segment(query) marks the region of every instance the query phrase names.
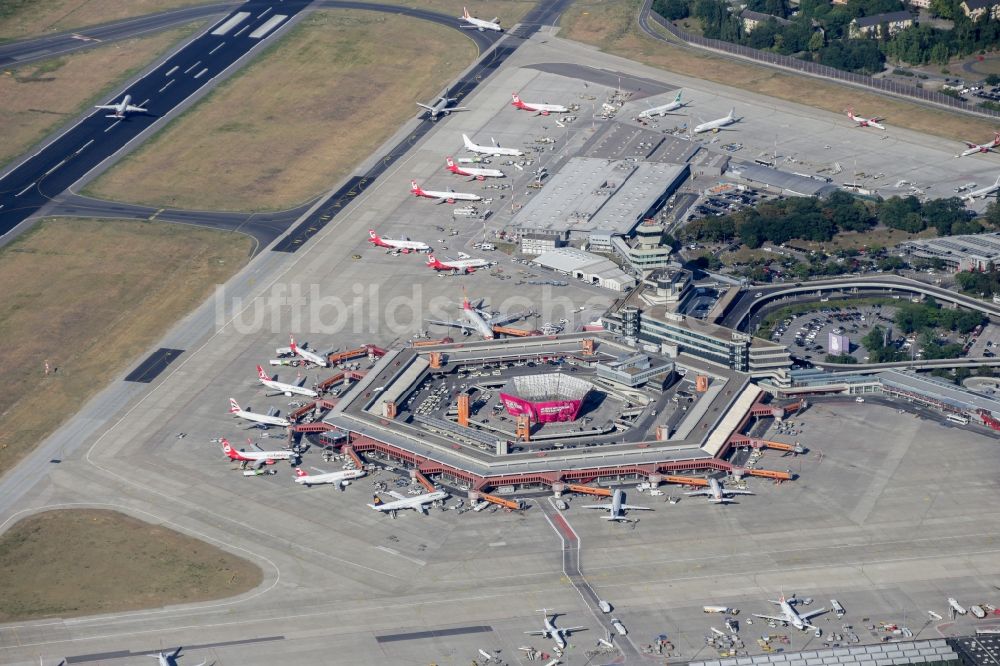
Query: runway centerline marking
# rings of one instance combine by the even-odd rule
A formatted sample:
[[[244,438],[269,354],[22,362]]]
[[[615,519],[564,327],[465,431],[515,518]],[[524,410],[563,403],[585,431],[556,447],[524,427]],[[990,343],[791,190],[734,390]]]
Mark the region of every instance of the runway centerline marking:
[[[109,132],[111,129],[118,125],[121,121],[122,120],[118,120],[104,130],[105,133]]]
[[[164,86],[157,91],[161,93],[174,83],[174,79],[170,79]]]
[[[81,152],[93,143],[94,143],[94,139],[92,139],[78,149],[74,154],[78,154]]]
[[[192,65],[182,73],[187,74],[191,71],[196,67],[201,64],[201,61],[199,60]]]
[[[164,74],[165,78],[170,76],[180,68],[176,65],[173,67]]]
[[[51,168],[47,171],[46,171],[44,175],[47,176],[49,175],[64,164],[65,164],[66,160],[67,159],[64,159]]]
[[[213,54],[225,45],[225,42],[222,42],[219,44],[210,51],[209,50],[209,55]]]
[[[15,197],[19,197],[20,196],[31,189],[31,188],[35,186],[36,183],[32,183],[21,191],[16,194],[15,193]]]

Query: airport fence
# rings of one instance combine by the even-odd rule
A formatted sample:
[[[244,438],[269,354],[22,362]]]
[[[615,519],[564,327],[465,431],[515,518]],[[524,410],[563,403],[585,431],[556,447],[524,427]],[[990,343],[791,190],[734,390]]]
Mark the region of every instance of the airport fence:
[[[639,23],[644,32],[655,38],[663,40],[663,36],[656,33],[648,24],[647,19],[668,32],[674,37],[687,45],[719,52],[820,78],[826,78],[896,96],[905,97],[979,116],[994,118],[1000,117],[1000,113],[951,96],[891,80],[853,73],[817,63],[805,61],[794,57],[751,48],[741,45],[688,33],[652,10],[652,0],[644,0],[639,16]]]

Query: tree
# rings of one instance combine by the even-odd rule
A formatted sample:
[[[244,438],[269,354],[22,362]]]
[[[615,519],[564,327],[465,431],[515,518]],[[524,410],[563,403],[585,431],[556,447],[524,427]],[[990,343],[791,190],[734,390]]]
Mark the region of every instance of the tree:
[[[845,353],[840,354],[827,354],[824,359],[826,363],[849,364],[857,364],[858,362],[855,357]]]
[[[814,52],[821,50],[825,43],[824,32],[819,30],[816,30],[809,39],[808,46],[809,51]]]
[[[951,19],[955,18],[956,10],[956,4],[951,0],[931,0],[930,5],[930,10],[933,15],[947,19]]]
[[[683,0],[656,0],[653,4],[653,10],[668,20],[675,21],[689,17],[689,4]]]

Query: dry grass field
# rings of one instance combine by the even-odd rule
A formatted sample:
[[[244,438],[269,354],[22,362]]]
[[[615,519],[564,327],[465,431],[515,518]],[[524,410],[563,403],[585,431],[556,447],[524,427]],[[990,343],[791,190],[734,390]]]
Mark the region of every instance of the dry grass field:
[[[275,210],[289,208],[319,195],[349,173],[418,111],[413,101],[430,99],[475,58],[475,44],[450,28],[397,16],[361,11],[324,11],[313,13],[257,60],[216,90],[88,187],[87,193],[101,198],[180,208],[238,210]]]
[[[137,362],[138,358],[167,328],[204,299],[247,261],[252,240],[241,235],[157,222],[57,219],[47,220],[0,251],[0,284],[5,285],[0,307],[0,373],[4,380],[0,385],[0,474],[4,473],[119,372]],[[46,359],[55,371],[46,376],[43,369]]]
[[[0,623],[50,617],[67,617],[153,608],[174,604],[198,602],[233,596],[250,590],[260,584],[263,574],[257,565],[201,541],[163,527],[147,523],[117,512],[104,510],[60,510],[41,513],[18,522],[0,537],[0,616]]]
[[[640,32],[636,22],[638,2],[634,0],[611,2],[604,0],[577,0],[562,18],[560,36],[596,46],[607,52],[670,71],[837,113],[850,106],[859,109],[876,109],[891,125],[948,138],[990,136],[996,127],[990,121],[943,110],[939,110],[858,89],[779,71],[653,40]]]
[[[159,12],[183,6],[208,3],[215,0],[1,0],[0,5],[0,41],[28,38],[45,34],[63,32],[100,24]]]
[[[103,103],[115,88],[202,25],[198,23],[152,35],[106,45],[82,52],[6,70],[0,76],[0,123],[3,139],[0,143],[0,165],[7,163],[23,153],[57,126],[68,121],[93,104]]]

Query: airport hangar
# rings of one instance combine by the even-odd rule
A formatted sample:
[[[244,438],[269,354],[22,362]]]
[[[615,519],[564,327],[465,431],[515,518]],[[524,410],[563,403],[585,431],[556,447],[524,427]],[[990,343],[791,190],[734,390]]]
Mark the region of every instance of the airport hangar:
[[[664,481],[703,486],[704,478],[675,476],[690,471],[758,476],[782,481],[794,478],[789,471],[742,468],[725,460],[734,447],[774,448],[786,451],[801,451],[800,447],[754,439],[743,434],[757,418],[781,417],[806,405],[801,401],[784,407],[763,402],[765,393],[752,382],[749,375],[681,354],[673,358],[625,344],[607,331],[407,347],[390,351],[378,349],[381,359],[367,373],[340,373],[326,382],[328,386],[347,378],[358,380],[337,400],[320,399],[290,415],[294,418],[320,417],[291,426],[290,437],[304,435],[323,446],[336,447],[362,465],[359,453],[411,470],[411,474],[431,489],[431,479],[469,493],[471,499],[492,501],[514,510],[520,504],[495,496],[544,489],[610,494],[582,483],[615,484],[643,478],[656,486]],[[590,382],[591,389],[580,413],[589,418],[539,422],[526,417],[501,398],[488,415],[492,394],[510,390],[517,381],[543,383],[561,374],[566,383]],[[690,402],[665,419],[666,402]],[[505,407],[512,418],[497,417]],[[693,380],[690,392],[680,389]]]

